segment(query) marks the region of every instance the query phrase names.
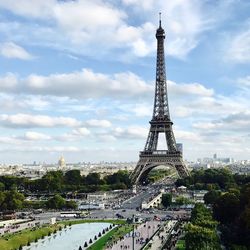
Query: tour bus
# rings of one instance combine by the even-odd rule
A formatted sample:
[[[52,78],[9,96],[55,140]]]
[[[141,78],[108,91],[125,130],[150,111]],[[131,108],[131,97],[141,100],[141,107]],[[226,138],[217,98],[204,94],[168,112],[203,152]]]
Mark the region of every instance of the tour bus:
[[[84,218],[89,214],[86,212],[74,212],[70,211],[72,212],[61,212],[60,215],[61,218]]]

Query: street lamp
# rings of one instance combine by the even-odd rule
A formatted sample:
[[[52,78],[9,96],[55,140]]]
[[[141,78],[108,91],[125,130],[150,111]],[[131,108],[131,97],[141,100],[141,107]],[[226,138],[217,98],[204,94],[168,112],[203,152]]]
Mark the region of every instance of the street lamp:
[[[134,227],[135,220],[135,216],[133,213],[132,224],[133,222],[133,227],[132,240],[132,250],[136,249],[134,247],[134,235],[135,237],[134,233],[134,229],[135,225]]]

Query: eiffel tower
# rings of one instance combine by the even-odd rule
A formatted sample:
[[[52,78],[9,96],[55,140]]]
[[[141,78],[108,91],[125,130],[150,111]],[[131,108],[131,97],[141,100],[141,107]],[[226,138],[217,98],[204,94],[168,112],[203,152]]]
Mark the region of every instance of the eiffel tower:
[[[160,165],[169,165],[177,170],[177,172],[181,178],[188,176],[189,174],[188,170],[184,164],[182,156],[182,152],[178,150],[172,128],[173,123],[170,118],[167,91],[167,86],[165,65],[164,46],[165,32],[161,25],[161,17],[160,15],[159,23],[159,27],[156,32],[157,46],[156,80],[155,89],[155,94],[153,114],[152,118],[150,122],[150,128],[144,150],[140,152],[139,156],[139,160],[136,167],[134,171],[130,177],[133,184],[135,185],[141,180],[154,168]],[[157,150],[157,147],[160,133],[164,133],[166,138],[167,150]]]

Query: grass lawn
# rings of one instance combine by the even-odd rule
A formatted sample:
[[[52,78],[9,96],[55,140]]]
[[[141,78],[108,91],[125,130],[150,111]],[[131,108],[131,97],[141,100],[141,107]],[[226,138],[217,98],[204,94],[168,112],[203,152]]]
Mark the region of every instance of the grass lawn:
[[[176,245],[176,249],[179,250],[185,250],[185,240],[178,240],[178,241]]]
[[[101,222],[105,222],[113,224],[125,224],[125,220],[92,220],[88,219],[86,220],[62,221],[59,224],[51,226],[47,226],[33,230],[31,229],[26,229],[14,234],[7,234],[0,238],[0,250],[14,250],[19,249],[20,246],[24,246],[28,244],[28,242],[34,242],[34,241],[46,236],[50,233],[54,233],[54,230],[58,230],[61,223],[61,226],[65,225],[69,225],[86,223]],[[110,231],[108,234],[111,233]]]
[[[113,229],[98,240],[88,248],[86,249],[91,250],[102,250],[108,243],[112,243],[113,241],[117,240],[122,236],[123,236],[127,233],[131,232],[133,230],[133,226],[131,225],[122,225],[119,227],[117,227]]]
[[[54,231],[59,229],[59,225],[54,225],[52,226],[47,226],[37,229],[34,230],[30,229],[26,229],[21,231],[17,233],[4,235],[5,236],[0,238],[0,249],[3,250],[12,250],[19,249],[20,245],[24,246],[28,244],[28,242],[32,242],[36,240],[46,236],[50,233],[53,233]]]
[[[50,233],[53,233],[54,231],[59,229],[60,225],[69,225],[85,223],[101,222],[105,222],[118,225],[121,224],[125,224],[125,220],[92,220],[88,219],[86,220],[62,221],[59,224],[51,226],[47,226],[33,230],[31,229],[26,229],[14,234],[7,234],[0,238],[0,250],[14,250],[19,249],[20,246],[24,246],[28,244],[28,242],[34,242],[34,241],[46,236]],[[109,235],[113,230],[108,233]],[[100,248],[94,248],[97,249],[102,249]]]

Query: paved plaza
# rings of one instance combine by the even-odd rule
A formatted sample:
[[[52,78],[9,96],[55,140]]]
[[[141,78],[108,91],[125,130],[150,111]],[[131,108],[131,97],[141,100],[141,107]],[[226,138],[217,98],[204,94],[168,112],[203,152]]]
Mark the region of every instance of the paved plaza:
[[[149,249],[155,250],[159,250],[161,249],[163,244],[166,240],[167,238],[171,233],[174,227],[177,222],[177,220],[171,220],[167,222],[166,222],[159,232],[154,236],[150,242],[150,247]]]
[[[134,249],[137,250],[141,249],[142,246],[145,245],[147,239],[151,238],[152,236],[157,230],[161,224],[161,222],[157,221],[149,221],[140,225],[134,230]],[[110,246],[106,249],[112,250],[131,249],[133,249],[133,233],[131,232],[130,232],[122,239],[112,246]]]

